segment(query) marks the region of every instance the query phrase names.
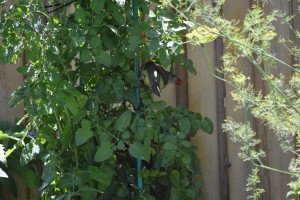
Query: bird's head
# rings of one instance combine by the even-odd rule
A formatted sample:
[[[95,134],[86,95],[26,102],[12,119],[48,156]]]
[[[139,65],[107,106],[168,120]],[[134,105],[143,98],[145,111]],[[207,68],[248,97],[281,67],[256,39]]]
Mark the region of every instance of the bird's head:
[[[182,85],[183,82],[180,80],[182,79],[180,79],[175,75],[171,73],[168,74],[169,78],[169,83],[174,82],[172,83],[176,83],[178,85]]]

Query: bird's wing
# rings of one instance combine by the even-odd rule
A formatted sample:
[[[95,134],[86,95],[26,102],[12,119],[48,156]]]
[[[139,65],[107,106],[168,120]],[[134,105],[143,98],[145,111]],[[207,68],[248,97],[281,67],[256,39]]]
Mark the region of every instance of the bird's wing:
[[[154,63],[155,65],[155,67],[158,72],[161,76],[165,86],[166,85],[168,84],[168,78],[169,80],[168,74],[171,72],[166,71],[162,66],[156,63]]]
[[[151,87],[153,93],[160,97],[161,92],[160,85],[160,76],[161,76],[159,72],[157,70],[151,71],[149,69],[148,73],[148,77]]]

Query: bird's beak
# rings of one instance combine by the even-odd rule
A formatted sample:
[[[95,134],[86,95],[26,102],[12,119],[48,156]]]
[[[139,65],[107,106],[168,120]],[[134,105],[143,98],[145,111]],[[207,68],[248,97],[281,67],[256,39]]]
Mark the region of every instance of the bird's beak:
[[[176,82],[177,85],[182,85],[183,82],[179,79],[177,79]]]

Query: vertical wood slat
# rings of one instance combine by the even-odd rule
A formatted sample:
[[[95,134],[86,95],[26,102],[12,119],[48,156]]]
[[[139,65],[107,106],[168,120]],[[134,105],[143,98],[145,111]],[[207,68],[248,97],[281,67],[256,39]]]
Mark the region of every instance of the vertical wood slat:
[[[209,117],[213,122],[215,126],[217,122],[216,100],[217,101],[215,90],[216,84],[214,77],[213,77],[209,68],[209,64],[205,57],[205,48],[207,52],[209,52],[208,58],[212,61],[214,61],[214,47],[213,42],[204,48],[200,47],[192,47],[188,45],[188,58],[193,60],[194,66],[197,71],[196,75],[189,74],[189,82],[188,86],[189,94],[189,109],[194,112],[198,112],[205,116]],[[199,157],[200,161],[200,168],[202,179],[204,183],[202,187],[202,192],[205,200],[216,200],[220,199],[219,170],[219,158],[218,137],[216,129],[213,134],[210,135],[202,132],[198,132],[191,140],[194,145],[198,147],[196,152]]]
[[[226,94],[225,87],[225,83],[221,80],[216,79],[216,81],[217,113],[217,117],[216,132],[218,135],[219,158],[219,175],[220,195],[220,199],[225,200],[229,200],[229,188],[228,167],[230,166],[228,160],[227,135],[223,132],[222,128],[222,124],[223,124],[226,117],[225,102]],[[216,67],[221,70],[222,64],[222,63],[220,59],[223,54],[223,50],[224,46],[223,43],[222,38],[219,37],[215,42],[215,57]],[[224,78],[224,75],[216,71],[217,72],[215,72],[218,77]]]
[[[188,74],[186,69],[181,66],[176,66],[175,69],[176,72],[176,76],[180,78],[182,81],[182,85],[177,85],[175,89],[176,95],[176,106],[180,106],[188,108],[189,93],[188,90]],[[188,45],[184,44],[185,53],[183,56],[184,59],[187,59],[187,46]],[[184,41],[185,43],[185,40]]]
[[[284,153],[280,147],[280,143],[275,133],[271,130],[267,129],[265,134],[265,138],[263,138],[267,140],[267,155],[268,165],[271,167],[287,171],[292,155],[290,154]],[[270,171],[269,174],[269,186],[270,199],[286,199],[286,195],[288,191],[288,187],[287,185],[290,180],[290,176]],[[277,58],[291,65],[293,63],[292,58],[286,48],[278,42],[279,37],[272,41],[271,51],[275,54]],[[280,0],[274,0],[265,7],[266,14],[270,13],[274,10],[277,9],[290,14],[289,6],[289,2]],[[287,24],[283,24],[279,21],[274,23],[276,30],[278,34],[286,39],[290,39],[291,34],[289,28]],[[270,68],[270,72],[276,76],[282,74],[288,78],[291,76],[291,71],[283,66],[278,65],[272,66],[266,65],[266,68]],[[268,91],[269,89],[267,85],[265,85],[265,90]]]
[[[247,182],[248,175],[251,171],[252,165],[248,162],[244,162],[237,156],[240,151],[240,144],[231,141],[230,137],[227,138],[228,150],[228,159],[232,166],[228,169],[229,185],[229,193],[230,200],[242,200],[246,199],[249,194],[245,190]],[[234,0],[227,0],[222,8],[224,17],[230,20],[234,19],[240,22],[238,26],[241,26],[247,11],[250,7],[250,1],[245,1],[238,3]],[[234,110],[236,102],[232,100],[232,97],[230,93],[233,88],[226,84],[225,86],[226,88],[226,115],[238,122],[245,122],[245,112],[242,110]],[[251,77],[252,73],[252,65],[245,59],[239,59],[237,64],[245,76]]]

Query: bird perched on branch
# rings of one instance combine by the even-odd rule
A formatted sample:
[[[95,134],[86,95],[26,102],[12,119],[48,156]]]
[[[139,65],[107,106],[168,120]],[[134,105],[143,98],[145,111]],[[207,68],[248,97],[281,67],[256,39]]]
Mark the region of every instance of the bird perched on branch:
[[[144,82],[146,86],[150,87],[153,93],[160,97],[161,95],[161,91],[168,83],[172,83],[173,82],[181,86],[182,82],[176,75],[171,73],[172,72],[167,71],[160,65],[151,61],[147,61],[142,67],[141,78]]]

